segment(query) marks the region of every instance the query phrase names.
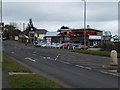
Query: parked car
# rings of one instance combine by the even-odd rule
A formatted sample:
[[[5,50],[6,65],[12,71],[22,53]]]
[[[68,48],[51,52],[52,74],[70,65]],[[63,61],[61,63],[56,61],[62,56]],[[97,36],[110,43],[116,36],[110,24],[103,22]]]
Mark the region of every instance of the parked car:
[[[56,48],[62,48],[63,44],[59,44],[61,43],[57,44]]]
[[[34,44],[34,46],[39,47],[41,47],[42,43],[36,43],[38,44]]]
[[[83,45],[79,45],[74,48],[76,49],[82,50],[86,49],[87,51],[88,47],[88,46]]]
[[[69,45],[71,45],[67,43],[63,43],[61,47],[62,48],[68,48]]]
[[[58,43],[52,43],[51,48],[56,48]]]
[[[46,43],[42,43],[41,46],[42,47],[47,47],[47,44]]]
[[[72,43],[69,47],[73,49],[74,48],[82,44],[78,43]]]

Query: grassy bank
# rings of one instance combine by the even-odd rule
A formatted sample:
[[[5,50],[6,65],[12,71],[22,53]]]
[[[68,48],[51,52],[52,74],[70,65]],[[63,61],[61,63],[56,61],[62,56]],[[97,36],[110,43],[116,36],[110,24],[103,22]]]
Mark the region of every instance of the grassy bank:
[[[74,52],[81,53],[94,55],[103,56],[110,57],[110,52],[106,51],[99,51],[87,50],[71,50]],[[118,58],[120,58],[120,53],[118,53]]]
[[[11,75],[8,77],[8,81],[10,85],[14,88],[62,88],[62,86],[52,81],[47,79],[42,76],[35,74],[19,74],[15,75]],[[14,60],[9,56],[4,54],[3,59],[3,70],[7,72],[31,72],[29,69],[21,65]]]

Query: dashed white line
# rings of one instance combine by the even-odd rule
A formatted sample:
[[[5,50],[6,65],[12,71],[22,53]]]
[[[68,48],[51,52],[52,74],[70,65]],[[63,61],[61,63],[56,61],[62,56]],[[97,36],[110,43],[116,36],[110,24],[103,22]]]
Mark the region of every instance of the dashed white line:
[[[102,73],[109,74],[115,76],[120,76],[120,75],[107,72],[101,70],[100,72]]]
[[[67,64],[71,64],[68,62],[61,61],[61,63]]]
[[[75,66],[86,69],[90,70],[93,69],[89,67],[85,67],[80,65],[75,65]]]

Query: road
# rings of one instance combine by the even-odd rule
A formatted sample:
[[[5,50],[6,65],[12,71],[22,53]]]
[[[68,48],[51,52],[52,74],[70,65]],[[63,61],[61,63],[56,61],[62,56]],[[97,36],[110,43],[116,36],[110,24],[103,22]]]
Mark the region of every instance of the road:
[[[36,73],[42,74],[41,73],[51,78],[57,80],[55,81],[65,85],[66,87],[75,88],[118,88],[118,77],[113,75],[105,74],[98,71],[102,66],[100,65],[107,65],[108,63],[108,59],[107,57],[93,56],[94,55],[79,54],[72,52],[68,50],[54,49],[46,48],[42,48],[31,46],[26,46],[23,44],[18,43],[9,41],[4,41],[3,44],[3,48],[4,52],[12,56],[18,60],[19,60],[19,62],[23,63],[28,66],[37,71],[41,71]],[[91,69],[94,68],[94,70]]]

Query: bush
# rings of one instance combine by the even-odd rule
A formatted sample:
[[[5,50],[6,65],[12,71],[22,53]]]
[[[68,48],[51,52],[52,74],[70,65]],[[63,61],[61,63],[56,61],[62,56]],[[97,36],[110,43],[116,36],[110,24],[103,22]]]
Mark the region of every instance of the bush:
[[[106,42],[107,43],[103,43],[102,48],[102,50],[108,51],[115,50],[118,52],[120,52],[120,43],[118,43]]]

